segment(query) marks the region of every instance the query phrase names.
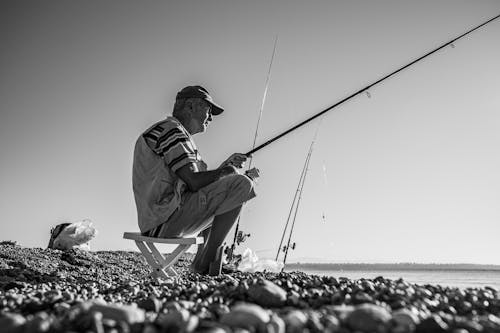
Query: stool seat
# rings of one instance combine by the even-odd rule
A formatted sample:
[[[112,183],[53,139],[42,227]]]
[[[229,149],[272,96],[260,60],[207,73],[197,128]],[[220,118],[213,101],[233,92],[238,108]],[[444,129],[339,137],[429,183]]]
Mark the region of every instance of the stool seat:
[[[166,278],[170,276],[178,276],[178,274],[172,267],[184,253],[188,250],[191,245],[199,245],[204,243],[204,237],[172,238],[159,238],[143,236],[138,232],[124,232],[123,237],[125,239],[133,240],[153,270],[153,275],[158,278]],[[160,253],[158,249],[156,248],[155,243],[168,244],[174,244],[178,245],[172,253],[166,256]]]

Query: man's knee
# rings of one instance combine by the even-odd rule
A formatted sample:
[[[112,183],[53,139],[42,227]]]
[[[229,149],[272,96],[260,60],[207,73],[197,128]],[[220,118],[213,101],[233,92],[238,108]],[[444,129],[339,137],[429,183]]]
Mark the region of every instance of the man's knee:
[[[253,193],[254,189],[254,184],[252,180],[248,177],[244,175],[238,174],[237,174],[229,176],[232,178],[232,183],[235,189],[244,193]]]

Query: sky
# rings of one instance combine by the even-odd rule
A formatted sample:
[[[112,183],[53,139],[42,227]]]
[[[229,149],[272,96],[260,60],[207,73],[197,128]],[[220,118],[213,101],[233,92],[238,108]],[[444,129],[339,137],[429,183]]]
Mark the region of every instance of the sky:
[[[59,223],[90,219],[100,234],[89,243],[93,250],[135,250],[133,242],[121,239],[124,231],[138,231],[131,181],[134,142],[143,130],[170,114],[177,91],[187,85],[202,84],[227,111],[214,119],[206,133],[194,136],[202,156],[213,169],[231,153],[251,150],[276,35],[278,40],[257,144],[265,141],[442,44],[500,13],[499,1],[432,0],[322,1],[271,0],[253,1],[212,0],[202,1],[58,1],[10,1],[0,2],[0,239],[16,241],[24,247],[47,247],[50,228]],[[500,139],[500,19],[376,86],[325,115],[321,120],[292,239],[297,248],[289,253],[288,262],[391,262],[500,264],[500,157],[498,150]],[[251,248],[262,258],[274,258],[307,153],[319,121],[314,121],[254,154],[253,164],[262,171],[256,189],[258,196],[244,207],[240,228],[252,235],[239,249]]]

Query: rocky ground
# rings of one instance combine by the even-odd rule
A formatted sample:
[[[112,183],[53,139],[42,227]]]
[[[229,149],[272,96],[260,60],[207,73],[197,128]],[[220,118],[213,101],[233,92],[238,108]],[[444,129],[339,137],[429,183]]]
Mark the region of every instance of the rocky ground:
[[[178,262],[177,267],[181,273],[181,278],[157,281],[149,277],[149,268],[139,253],[118,251],[104,252],[63,251],[37,248],[24,248],[9,242],[0,242],[0,332],[203,332],[341,332],[453,332],[457,333],[500,332],[500,292],[493,288],[462,289],[430,285],[414,285],[401,280],[391,280],[383,278],[352,280],[339,277],[323,277],[298,273],[236,273],[211,277],[189,273],[189,256]]]

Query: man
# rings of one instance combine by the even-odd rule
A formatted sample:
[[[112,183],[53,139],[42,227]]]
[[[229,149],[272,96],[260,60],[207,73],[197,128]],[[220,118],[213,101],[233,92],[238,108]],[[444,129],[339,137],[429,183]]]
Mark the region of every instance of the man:
[[[199,246],[191,267],[192,271],[204,274],[208,273],[211,262],[215,260],[217,249],[223,242],[227,234],[237,219],[244,203],[255,197],[253,180],[259,176],[259,169],[253,168],[244,175],[239,173],[238,169],[242,168],[247,158],[244,154],[233,154],[215,170],[208,170],[200,155],[192,138],[194,134],[205,132],[213,116],[219,115],[225,110],[214,102],[206,89],[200,86],[189,86],[184,88],[177,94],[172,116],[155,124],[140,135],[135,146],[133,168],[133,187],[138,216],[139,227],[142,234],[147,236],[164,238],[181,237],[200,233],[205,239],[205,243]]]

